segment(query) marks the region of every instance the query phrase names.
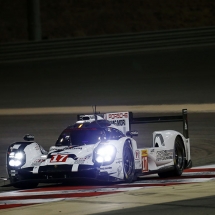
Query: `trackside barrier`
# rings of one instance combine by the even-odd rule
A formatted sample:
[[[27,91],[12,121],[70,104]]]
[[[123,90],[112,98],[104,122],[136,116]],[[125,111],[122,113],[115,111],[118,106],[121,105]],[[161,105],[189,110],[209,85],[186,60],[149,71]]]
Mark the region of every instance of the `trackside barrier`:
[[[112,54],[133,53],[151,50],[196,46],[215,45],[215,27],[205,27],[203,28],[197,28],[176,30],[158,31],[127,34],[112,35],[106,36],[84,37],[66,39],[50,40],[46,40],[35,42],[10,43],[4,44],[0,44],[0,63],[6,62],[21,61],[44,60],[49,59],[91,56]]]

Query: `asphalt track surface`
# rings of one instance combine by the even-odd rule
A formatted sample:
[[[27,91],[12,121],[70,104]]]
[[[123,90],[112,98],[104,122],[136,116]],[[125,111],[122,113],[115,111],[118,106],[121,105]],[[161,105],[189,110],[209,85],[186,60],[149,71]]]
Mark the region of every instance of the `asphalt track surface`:
[[[134,183],[128,184],[123,184],[101,185],[96,184],[86,185],[60,185],[44,186],[39,188],[27,190],[17,190],[6,192],[1,192],[0,201],[0,210],[4,215],[19,214],[25,215],[29,214],[34,215],[44,213],[48,215],[67,214],[131,214],[129,213],[137,214],[141,213],[154,214],[202,214],[214,214],[214,201],[215,165],[211,165],[185,170],[181,177],[161,179],[154,175],[142,178]]]
[[[121,105],[142,105],[181,104],[190,104],[215,103],[215,87],[214,83],[215,77],[214,47],[191,48],[154,52],[148,52],[140,54],[99,57],[95,58],[73,59],[6,64],[0,64],[0,71],[1,76],[0,83],[0,108],[59,107],[90,106],[95,104],[104,106]],[[14,141],[21,140],[24,134],[29,133],[34,134],[37,142],[44,146],[47,149],[54,144],[61,130],[75,121],[75,114],[48,114],[46,115],[4,115],[0,116],[0,176],[5,176],[5,154],[7,146]],[[200,113],[189,113],[189,125],[191,144],[191,154],[194,166],[209,164],[214,164],[215,147],[214,143],[215,113]],[[169,129],[181,130],[182,125],[173,123],[172,124],[146,125],[134,128],[142,134],[138,137],[138,147],[147,146],[151,146],[151,134],[153,130]],[[193,208],[197,207],[200,201],[206,207],[198,208],[198,212],[191,210],[189,213],[206,214],[200,211],[206,210],[207,204],[213,202],[214,198],[214,194],[202,199],[196,198],[193,202]],[[177,212],[186,211],[181,205],[186,205],[186,201],[177,201],[178,207],[174,208]],[[157,213],[163,205],[148,206],[151,214]],[[169,213],[171,212],[171,206],[162,211]],[[143,208],[136,208],[135,213],[139,213]],[[125,214],[131,213],[131,210],[121,211]],[[146,116],[151,113],[142,114]],[[207,214],[212,214],[210,210]],[[154,193],[158,191],[153,190]]]
[[[56,60],[0,64],[0,108],[39,107],[91,106],[95,104],[99,105],[137,105],[160,104],[215,103],[215,99],[214,95],[215,89],[214,81],[215,77],[215,64],[214,62],[215,50],[214,46],[210,47],[187,48],[155,51],[147,51],[142,53],[129,55],[102,56],[83,58],[62,59]]]

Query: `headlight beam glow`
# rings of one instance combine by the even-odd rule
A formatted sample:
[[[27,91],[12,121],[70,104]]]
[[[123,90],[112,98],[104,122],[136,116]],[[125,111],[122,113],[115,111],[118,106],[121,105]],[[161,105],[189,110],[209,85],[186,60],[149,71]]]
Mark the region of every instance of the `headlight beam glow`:
[[[19,152],[15,154],[15,159],[19,159],[20,160],[24,157],[22,152]]]
[[[95,157],[96,162],[101,163],[103,163],[108,162],[106,163],[113,161],[114,157],[115,159],[116,150],[114,146],[112,145],[102,145],[104,146],[100,146],[97,151],[96,154],[96,159]]]
[[[23,163],[25,156],[26,155],[22,152],[18,151],[19,152],[14,153],[16,152],[11,152],[9,155],[9,159],[8,163],[9,162],[8,164],[13,167],[17,167],[21,165]]]

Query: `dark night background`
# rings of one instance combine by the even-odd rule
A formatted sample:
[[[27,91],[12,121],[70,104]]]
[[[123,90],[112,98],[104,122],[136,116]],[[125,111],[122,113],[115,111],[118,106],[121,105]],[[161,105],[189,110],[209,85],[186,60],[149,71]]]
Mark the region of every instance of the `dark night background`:
[[[42,35],[42,39],[50,39],[65,38],[115,34],[161,30],[187,28],[196,27],[211,26],[215,26],[215,1],[213,0],[154,0],[68,0],[40,0],[40,6]],[[27,8],[27,0],[21,0],[17,1],[13,0],[0,0],[0,27],[1,31],[0,36],[0,43],[11,42],[19,42],[28,40]]]
[[[99,112],[99,106],[132,105],[139,105],[186,104],[200,104],[215,103],[215,87],[214,83],[215,77],[215,40],[213,27],[208,37],[202,36],[202,31],[197,29],[196,34],[189,40],[197,42],[193,45],[189,45],[181,46],[180,42],[186,40],[188,30],[182,32],[182,39],[176,37],[178,44],[170,48],[165,46],[166,42],[160,35],[160,31],[167,30],[168,38],[174,38],[171,29],[181,29],[200,28],[209,26],[215,26],[215,0],[40,0],[40,19],[43,41],[26,43],[29,39],[28,28],[27,3],[31,0],[0,0],[0,58],[4,59],[0,63],[0,109],[13,109],[15,115],[18,108],[69,107],[84,106],[92,110],[91,106],[96,104]],[[54,144],[59,134],[69,123],[73,123],[76,116],[71,114],[59,115],[44,115],[8,116],[0,115],[0,176],[5,176],[5,152],[10,143],[21,140],[26,133],[35,135],[35,140],[47,149]],[[71,47],[68,52],[68,57],[61,57],[61,47],[67,53],[67,45],[53,49],[59,41],[64,43],[66,38],[75,42],[77,38],[91,41],[90,36],[122,34],[138,32],[154,32],[161,42],[161,49],[144,49],[138,52],[127,52],[130,46],[125,45],[127,50],[119,54],[107,53],[83,57],[70,56],[69,51],[76,53]],[[214,164],[215,150],[214,132],[215,128],[215,113],[191,113],[189,117],[191,148],[191,152],[194,165]],[[42,53],[44,57],[47,50],[40,47],[51,43],[50,50],[58,56],[54,59],[33,59],[29,60],[3,61],[7,56],[9,60],[23,54],[37,57]],[[139,138],[143,138],[137,147],[151,145],[151,131],[143,128]],[[176,125],[168,124],[165,129],[172,129]],[[38,46],[30,52],[28,48],[32,45]],[[78,43],[74,45],[86,46],[85,43]],[[145,43],[151,44],[150,37]],[[152,131],[158,128],[150,127]],[[202,44],[198,43],[200,37]],[[142,116],[148,116],[144,112]],[[180,107],[178,112],[182,113]]]

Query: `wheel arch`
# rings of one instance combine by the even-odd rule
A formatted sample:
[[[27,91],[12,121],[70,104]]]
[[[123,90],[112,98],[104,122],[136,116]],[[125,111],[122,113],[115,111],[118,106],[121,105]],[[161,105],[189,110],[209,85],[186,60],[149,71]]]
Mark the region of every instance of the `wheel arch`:
[[[170,149],[170,148],[174,148],[174,144],[175,140],[178,135],[180,136],[181,134],[179,132],[172,130],[164,130],[162,131],[157,131],[153,132],[153,147],[166,147]],[[183,138],[182,139],[183,141]]]
[[[9,160],[10,160],[9,156],[11,152],[15,152],[13,153],[19,152],[23,152],[24,154],[24,159],[23,164],[19,167],[21,168],[25,167],[29,167],[33,160],[40,157],[42,154],[40,147],[40,146],[38,143],[31,141],[27,142],[16,142],[12,144],[8,147],[6,158],[6,163],[7,171],[12,168],[14,167],[9,167]],[[13,159],[12,157],[11,159]]]
[[[183,144],[183,147],[185,151],[185,145],[184,140],[180,134],[178,134],[175,139],[178,137],[180,138]]]
[[[136,180],[135,169],[134,151],[134,149],[132,147],[132,142],[130,138],[126,139],[123,145],[122,158],[123,168],[124,180],[126,183],[130,183]]]
[[[135,140],[131,138],[127,138],[124,142],[124,145],[127,141],[129,143],[134,153],[135,150],[137,150],[137,144]]]
[[[182,143],[185,155],[185,162],[187,162],[187,156],[185,144],[183,137],[179,134],[175,137],[175,141],[177,137],[178,138],[182,141]]]

